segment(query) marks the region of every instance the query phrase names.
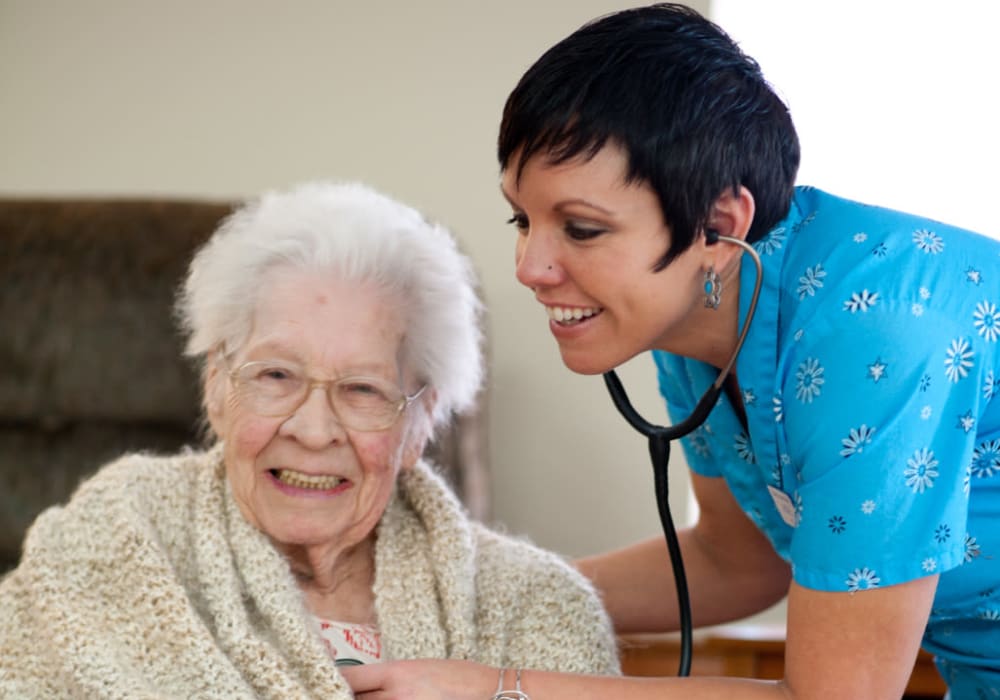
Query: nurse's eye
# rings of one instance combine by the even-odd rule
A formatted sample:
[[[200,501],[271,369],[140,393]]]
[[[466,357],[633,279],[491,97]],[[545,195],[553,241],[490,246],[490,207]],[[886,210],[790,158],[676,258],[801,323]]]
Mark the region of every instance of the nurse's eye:
[[[522,213],[514,213],[506,223],[515,226],[518,230],[523,231],[528,228],[529,224],[527,216]]]
[[[566,222],[564,226],[564,231],[569,238],[580,241],[591,239],[606,232],[606,228],[594,226],[588,226],[572,222]]]

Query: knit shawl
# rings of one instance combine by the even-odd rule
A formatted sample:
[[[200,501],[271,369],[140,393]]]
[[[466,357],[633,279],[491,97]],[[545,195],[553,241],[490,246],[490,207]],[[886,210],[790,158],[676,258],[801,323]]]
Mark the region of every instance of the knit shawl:
[[[311,624],[287,562],[264,535],[248,523],[234,503],[218,448],[170,457],[131,455],[107,466],[80,487],[67,505],[43,512],[28,533],[20,565],[0,583],[0,698],[299,698],[348,699],[353,697]],[[375,609],[386,658],[463,658],[503,666],[599,673],[619,671],[610,623],[588,583],[559,557],[471,522],[449,489],[428,464],[420,463],[400,475],[397,488],[378,527],[375,554]]]

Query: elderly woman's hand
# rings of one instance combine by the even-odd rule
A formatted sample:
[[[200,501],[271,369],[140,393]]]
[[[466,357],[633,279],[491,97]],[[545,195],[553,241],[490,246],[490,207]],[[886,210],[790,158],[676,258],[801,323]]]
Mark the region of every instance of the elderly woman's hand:
[[[496,692],[499,670],[485,665],[459,660],[405,660],[359,666],[343,667],[339,669],[360,700],[484,700],[491,697]]]

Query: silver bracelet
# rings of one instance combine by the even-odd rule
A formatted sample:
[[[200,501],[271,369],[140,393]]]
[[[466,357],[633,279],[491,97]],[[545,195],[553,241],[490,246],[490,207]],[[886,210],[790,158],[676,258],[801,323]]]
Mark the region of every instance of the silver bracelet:
[[[516,669],[515,673],[516,675],[515,690],[504,690],[503,687],[504,678],[506,669],[502,667],[499,672],[499,677],[497,691],[490,700],[530,700],[529,696],[521,690],[521,669]]]

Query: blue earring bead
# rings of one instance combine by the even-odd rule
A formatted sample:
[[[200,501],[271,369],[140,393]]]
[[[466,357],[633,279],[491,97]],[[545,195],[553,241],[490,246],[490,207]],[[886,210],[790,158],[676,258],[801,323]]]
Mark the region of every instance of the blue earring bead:
[[[714,268],[709,268],[705,273],[704,287],[705,299],[705,307],[713,309],[717,309],[721,301],[722,285],[720,276],[715,272]]]

